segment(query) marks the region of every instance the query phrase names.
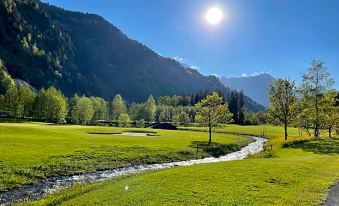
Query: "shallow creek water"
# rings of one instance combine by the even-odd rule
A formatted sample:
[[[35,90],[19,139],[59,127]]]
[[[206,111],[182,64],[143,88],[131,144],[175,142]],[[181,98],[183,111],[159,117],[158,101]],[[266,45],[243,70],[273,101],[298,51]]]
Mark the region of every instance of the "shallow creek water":
[[[138,165],[119,168],[82,174],[80,175],[51,177],[37,182],[33,184],[25,185],[23,187],[5,192],[0,192],[0,205],[8,205],[13,203],[22,201],[27,200],[33,200],[38,198],[52,193],[61,189],[66,188],[71,186],[75,183],[85,183],[105,180],[120,176],[133,174],[151,170],[157,170],[175,167],[178,166],[188,166],[196,164],[202,164],[207,163],[228,161],[241,160],[247,157],[248,155],[257,153],[263,150],[266,139],[259,137],[252,137],[256,141],[250,144],[238,151],[216,158],[212,157],[201,159],[183,161],[157,164],[143,165]]]

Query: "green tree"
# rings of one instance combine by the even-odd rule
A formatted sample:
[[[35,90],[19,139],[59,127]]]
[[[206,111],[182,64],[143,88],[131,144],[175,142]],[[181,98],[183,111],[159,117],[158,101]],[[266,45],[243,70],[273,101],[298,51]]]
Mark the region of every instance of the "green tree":
[[[159,105],[162,105],[171,106],[172,102],[171,97],[167,96],[162,96],[164,97],[160,97],[158,100]]]
[[[77,124],[88,124],[92,120],[94,113],[94,108],[91,99],[90,99],[87,97],[83,96],[77,100],[75,106],[74,105],[72,112],[71,110],[72,121]]]
[[[242,125],[245,123],[245,110],[244,112],[245,96],[243,90],[241,90],[240,94],[239,92],[238,107],[238,122],[241,126]]]
[[[181,112],[179,116],[179,122],[185,126],[185,127],[189,126],[190,120],[189,115],[185,112]]]
[[[185,107],[184,108],[184,112],[188,114],[189,116],[189,121],[191,122],[195,122],[196,111],[195,107],[191,106],[187,106]]]
[[[284,132],[285,141],[287,140],[288,134],[288,125],[293,121],[297,114],[297,109],[296,104],[297,100],[296,95],[296,87],[294,81],[284,80],[279,78],[274,84],[270,85],[269,90],[269,98],[271,106],[268,109],[267,113],[269,118],[273,123],[278,124],[282,124],[284,127],[285,134]]]
[[[14,0],[4,0],[3,2],[6,10],[8,13],[12,13],[15,7],[16,7],[14,2],[12,1]]]
[[[136,127],[140,128],[144,128],[145,127],[145,123],[144,119],[143,119],[136,121]]]
[[[0,94],[0,111],[5,111],[6,110],[5,105],[4,96]]]
[[[27,117],[32,115],[33,106],[35,97],[35,95],[31,88],[27,86],[14,86],[10,85],[6,92],[6,94],[4,97],[4,109],[5,109],[10,112],[12,116],[19,117]]]
[[[158,108],[157,113],[158,113],[157,117],[158,115],[158,122],[172,122],[174,117],[174,108],[171,106],[164,105],[160,105]]]
[[[27,37],[23,37],[22,41],[21,39],[22,46],[26,49],[30,48],[29,47],[29,45],[26,38]]]
[[[71,98],[69,102],[69,107],[68,116],[71,120],[72,118],[72,111],[74,110],[75,106],[80,98],[81,98],[78,94],[74,94],[72,98]]]
[[[92,97],[89,99],[91,99],[94,110],[93,120],[95,121],[100,120],[107,120],[108,118],[109,113],[108,108],[108,103],[103,99],[99,97]]]
[[[336,100],[338,93],[339,92],[334,91],[330,91],[326,93],[325,93],[324,97],[321,103],[321,113],[323,116],[323,118],[321,118],[325,121],[323,123],[324,127],[328,132],[330,139],[332,136],[332,132],[335,127],[339,125],[339,106],[337,105],[336,104]]]
[[[44,88],[42,88],[38,93],[35,98],[33,106],[33,117],[40,120],[43,120],[44,115],[44,111],[43,111],[46,98],[46,92]]]
[[[213,92],[213,93],[209,95],[205,98],[195,105],[197,111],[196,115],[196,119],[198,123],[209,128],[209,145],[212,141],[212,129],[221,125],[222,124],[224,124],[232,122],[232,114],[228,109],[228,105],[223,102],[223,98],[216,92]]]
[[[7,111],[10,112],[11,116],[17,116],[18,113],[20,109],[19,101],[19,97],[18,90],[16,86],[10,86],[7,90],[5,95],[4,98],[4,104]]]
[[[267,115],[263,112],[256,112],[246,111],[245,114],[245,120],[244,124],[249,125],[256,125],[263,124],[267,123],[266,119]]]
[[[114,98],[112,102],[112,119],[114,120],[118,120],[121,114],[126,113],[127,111],[126,106],[120,94],[117,94]]]
[[[60,91],[53,87],[49,87],[43,94],[42,99],[42,119],[46,120],[50,122],[54,122],[58,123],[64,121],[68,111],[68,106],[66,97]]]
[[[302,75],[302,83],[300,88],[300,92],[303,98],[303,103],[305,103],[304,108],[308,108],[310,109],[307,117],[309,122],[311,123],[314,129],[314,137],[319,139],[320,134],[321,122],[322,122],[320,113],[322,98],[324,98],[324,93],[331,89],[334,83],[334,80],[330,76],[323,62],[319,61],[312,61],[311,65],[308,70],[308,73]]]
[[[146,116],[146,108],[144,104],[142,104],[132,103],[132,104],[129,109],[129,114],[131,119],[135,121],[138,121],[142,119],[144,120]]]
[[[180,119],[179,115],[174,115],[176,116],[173,116],[172,120],[174,125],[176,126],[180,126],[180,121],[179,117]]]
[[[339,92],[337,92],[337,95],[335,99],[335,106],[339,106]]]
[[[19,86],[18,89],[18,109],[18,113],[17,115],[21,117],[28,117],[32,116],[33,111],[33,107],[36,95],[35,94],[31,89],[30,87],[26,86]]]
[[[228,107],[229,111],[234,115],[232,117],[235,123],[238,123],[239,115],[239,104],[238,99],[239,101],[238,93],[235,91],[231,91],[230,95],[229,93],[228,102]]]
[[[146,103],[145,103],[146,121],[153,122],[155,120],[156,112],[157,106],[156,108],[156,103],[152,95],[148,98],[148,99]]]
[[[2,60],[0,58],[0,94],[2,94],[4,95],[9,88],[15,86],[15,82],[8,73],[6,69]]]
[[[127,113],[123,113],[121,114],[120,114],[118,122],[119,122],[119,126],[122,127],[127,127],[130,122],[130,119],[128,114]]]
[[[297,103],[297,107],[299,111],[300,111],[296,117],[295,124],[299,129],[302,129],[306,131],[309,137],[310,136],[312,135],[312,130],[311,132],[312,127],[313,127],[311,122],[310,121],[310,115],[315,113],[309,111],[313,109],[306,106],[305,99],[300,99]]]

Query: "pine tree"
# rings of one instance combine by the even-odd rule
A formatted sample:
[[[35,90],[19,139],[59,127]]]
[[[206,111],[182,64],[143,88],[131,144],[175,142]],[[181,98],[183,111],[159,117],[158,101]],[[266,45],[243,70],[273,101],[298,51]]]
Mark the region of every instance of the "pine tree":
[[[244,97],[244,93],[242,89],[239,95],[238,104],[238,124],[243,125],[245,122],[244,105],[245,104]]]
[[[232,116],[234,123],[238,123],[239,122],[239,118],[238,114],[239,116],[238,101],[238,93],[235,91],[231,91],[229,96],[228,99],[228,106],[229,110],[232,114]]]

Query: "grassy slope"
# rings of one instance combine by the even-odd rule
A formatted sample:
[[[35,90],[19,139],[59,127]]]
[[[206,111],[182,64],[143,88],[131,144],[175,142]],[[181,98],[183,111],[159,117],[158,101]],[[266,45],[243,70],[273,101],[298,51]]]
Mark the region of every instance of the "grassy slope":
[[[218,131],[261,134],[263,127],[267,128],[267,133],[270,138],[269,144],[274,144],[273,158],[251,158],[241,161],[217,163],[177,168],[141,174],[88,185],[76,186],[31,204],[35,205],[39,204],[86,205],[212,205],[319,205],[324,198],[327,188],[339,178],[339,140],[325,140],[296,143],[286,148],[281,148],[281,128],[264,126],[252,127],[229,126]],[[294,129],[290,132],[293,139],[298,138],[298,130]],[[127,185],[129,190],[124,190]]]
[[[190,147],[191,141],[207,141],[207,133],[187,131],[177,131],[151,130],[157,132],[159,136],[149,136],[145,137],[104,135],[90,133],[120,132],[126,129],[122,128],[81,126],[62,126],[38,123],[0,123],[0,190],[26,183],[32,182],[37,178],[58,174],[69,174],[108,168],[112,168],[135,164],[164,162],[196,158],[200,158],[208,154],[201,152],[196,156],[195,149]],[[242,145],[247,145],[252,139],[241,136],[218,134],[215,136],[214,141],[225,144],[236,143]]]

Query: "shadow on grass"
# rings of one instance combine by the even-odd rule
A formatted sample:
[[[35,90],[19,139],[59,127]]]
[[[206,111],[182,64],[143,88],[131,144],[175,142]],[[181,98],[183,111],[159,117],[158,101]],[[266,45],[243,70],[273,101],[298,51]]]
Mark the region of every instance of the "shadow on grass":
[[[312,152],[318,154],[323,154],[338,155],[339,153],[339,140],[299,140],[301,141],[297,141],[286,143],[283,146],[283,148],[290,148],[301,149],[307,152]]]
[[[197,149],[197,153],[200,149],[201,150],[214,157],[219,157],[233,152],[238,151],[241,149],[241,145],[237,144],[222,144],[214,142],[211,142],[211,144],[208,143],[208,141],[193,141],[190,147],[193,148]]]
[[[26,123],[31,122],[34,120],[28,119],[22,119],[10,118],[6,117],[4,118],[0,118],[0,123]]]

